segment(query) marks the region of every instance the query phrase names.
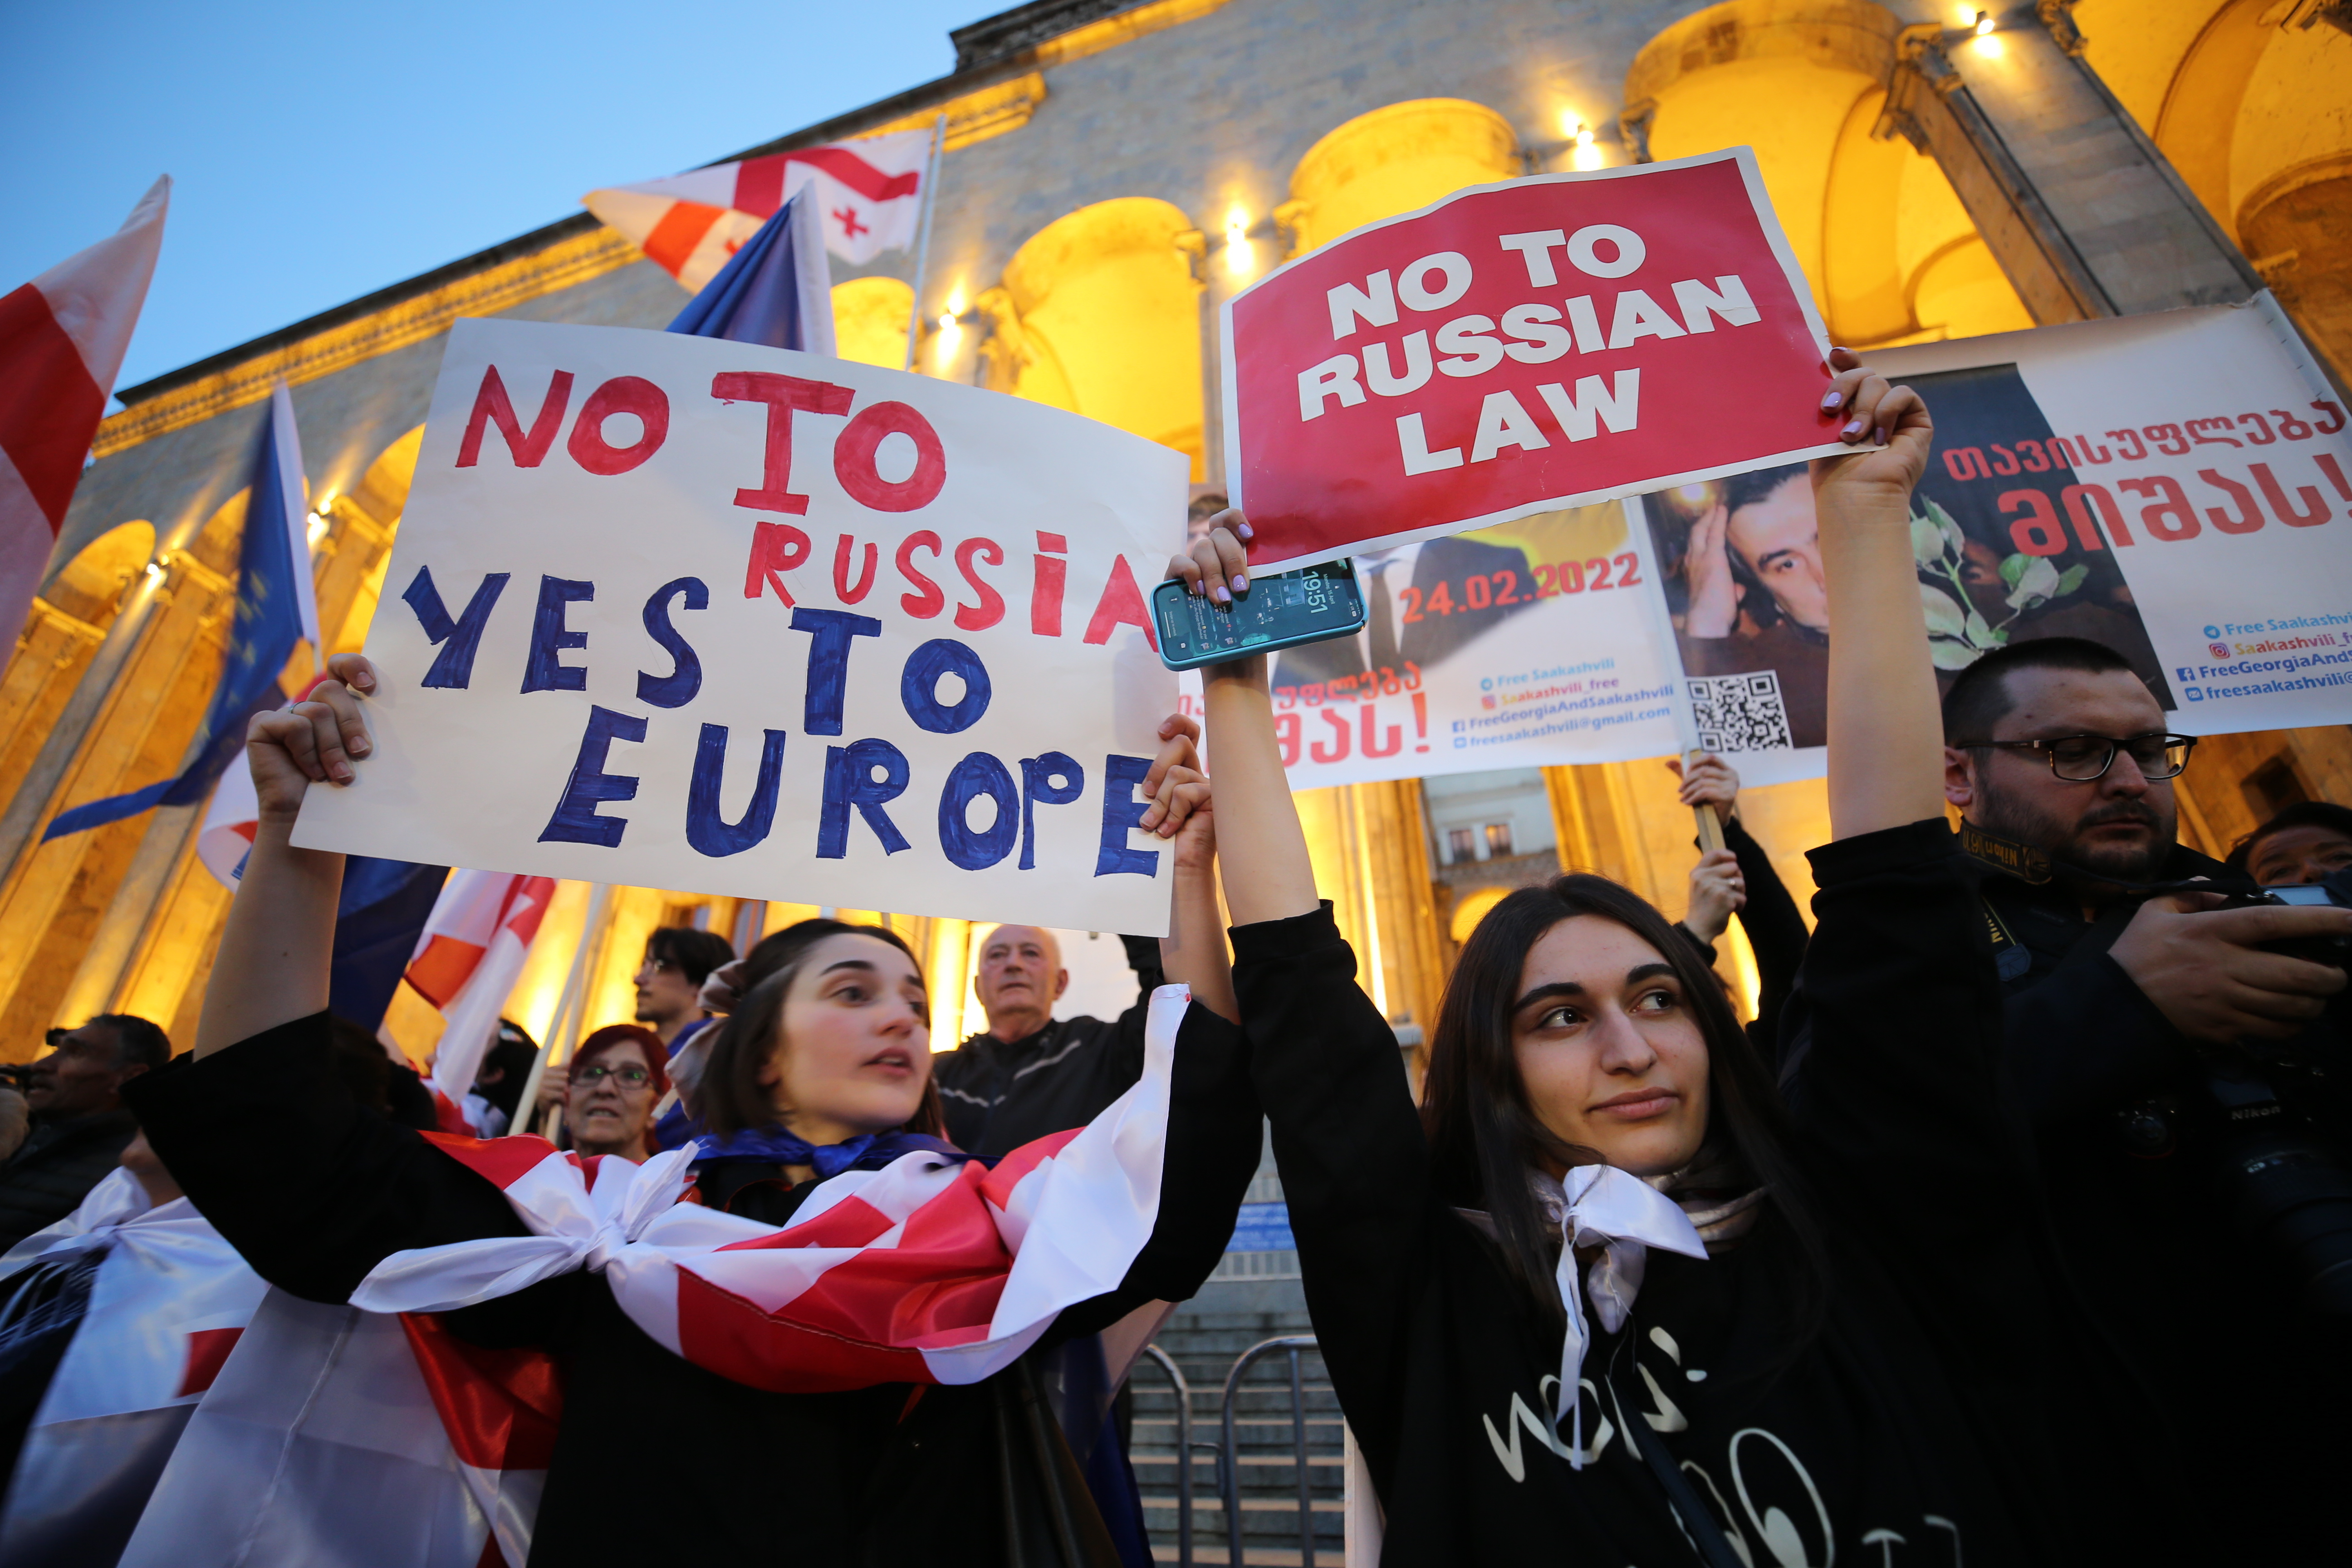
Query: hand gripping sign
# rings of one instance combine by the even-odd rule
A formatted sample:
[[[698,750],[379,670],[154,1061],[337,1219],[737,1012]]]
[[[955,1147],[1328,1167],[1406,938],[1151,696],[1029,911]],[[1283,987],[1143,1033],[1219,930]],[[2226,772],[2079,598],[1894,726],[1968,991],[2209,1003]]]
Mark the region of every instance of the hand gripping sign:
[[[1180,529],[1187,467],[1181,455],[1078,416],[950,383],[720,340],[623,329],[461,320],[453,330],[368,651],[384,679],[369,709],[379,743],[352,789],[311,791],[295,836],[299,845],[426,862],[758,898],[1151,934],[1166,930],[1168,857],[1133,828],[1159,721],[1174,707],[1174,681],[1158,663],[1143,595]]]
[[[1294,565],[1839,450],[1832,419],[1809,412],[1826,387],[1826,334],[1746,147],[1676,162],[1517,180],[1461,192],[1421,213],[1367,226],[1318,249],[1229,300],[1223,317],[1227,472],[1255,528],[1255,563]]]

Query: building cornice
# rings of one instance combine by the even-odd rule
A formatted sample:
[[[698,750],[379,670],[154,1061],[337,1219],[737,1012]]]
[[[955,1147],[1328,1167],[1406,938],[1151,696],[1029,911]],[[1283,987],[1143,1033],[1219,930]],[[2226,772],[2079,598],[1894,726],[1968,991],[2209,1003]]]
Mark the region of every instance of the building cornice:
[[[101,458],[149,439],[262,400],[278,378],[297,385],[436,335],[459,315],[489,315],[604,274],[638,258],[636,247],[583,211],[116,393],[124,409],[101,423],[93,448]],[[946,150],[953,151],[1024,126],[1047,96],[1043,68],[1066,64],[1215,12],[1226,0],[1041,0],[955,32],[960,68],[950,75],[713,162],[729,163],[861,136],[926,127],[946,119]]]

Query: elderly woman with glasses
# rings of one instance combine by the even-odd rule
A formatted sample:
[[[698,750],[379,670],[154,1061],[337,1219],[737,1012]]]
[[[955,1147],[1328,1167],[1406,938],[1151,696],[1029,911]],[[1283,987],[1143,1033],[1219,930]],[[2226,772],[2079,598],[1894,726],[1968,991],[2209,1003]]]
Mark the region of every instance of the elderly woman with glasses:
[[[564,1120],[572,1147],[583,1155],[615,1155],[639,1164],[654,1152],[649,1136],[655,1109],[667,1094],[670,1084],[665,1068],[666,1055],[656,1032],[634,1023],[603,1026],[583,1039],[568,1067]]]

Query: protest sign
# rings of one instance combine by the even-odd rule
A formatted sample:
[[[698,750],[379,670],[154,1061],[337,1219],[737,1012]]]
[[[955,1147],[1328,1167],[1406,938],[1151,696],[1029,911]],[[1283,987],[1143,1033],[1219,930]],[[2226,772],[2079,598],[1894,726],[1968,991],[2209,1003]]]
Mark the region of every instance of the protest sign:
[[[1351,637],[1278,651],[1271,671],[1277,740],[1294,789],[1524,766],[1628,760],[1674,752],[1676,670],[1671,647],[1656,634],[1655,581],[1645,530],[1630,529],[1619,504],[1533,514],[1467,534],[1379,550],[1358,559],[1370,611],[1366,629]],[[1198,678],[1187,677],[1187,702],[1197,701]]]
[[[2085,637],[2126,655],[2185,733],[2219,733],[2352,721],[2352,456],[2344,408],[2267,294],[2242,305],[2196,309],[1881,351],[1873,364],[1920,391],[1937,424],[1937,444],[1914,503],[1913,540],[1931,644],[1944,685],[1989,649],[2040,637]],[[1801,465],[1654,493],[1634,510],[1651,531],[1699,743],[1726,753],[1751,784],[1821,775],[1829,627],[1809,488]]]
[[[1523,179],[1463,191],[1420,213],[1367,226],[1322,247],[1232,299],[1222,313],[1228,485],[1257,531],[1252,554],[1260,566],[1299,565],[1834,450],[1835,419],[1819,412],[1828,342],[1747,148],[1674,162]]]
[[[466,320],[453,329],[368,651],[384,679],[369,710],[378,743],[353,788],[311,790],[294,837],[299,846],[481,868],[793,901],[1140,933],[1167,930],[1169,856],[1132,825],[1145,807],[1135,796],[1176,691],[1153,647],[1143,592],[1159,576],[1185,501],[1186,459],[1172,451],[1076,416],[972,388],[846,362],[675,333]]]

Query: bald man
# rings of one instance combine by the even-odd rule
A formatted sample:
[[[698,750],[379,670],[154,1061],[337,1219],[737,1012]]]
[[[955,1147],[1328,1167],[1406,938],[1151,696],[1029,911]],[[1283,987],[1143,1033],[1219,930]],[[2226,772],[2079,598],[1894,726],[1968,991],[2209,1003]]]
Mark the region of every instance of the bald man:
[[[1052,1012],[1070,979],[1053,933],[1041,928],[1003,924],[989,933],[981,949],[974,985],[991,1026],[934,1061],[934,1071],[950,1141],[971,1153],[997,1157],[1034,1139],[1084,1125],[1138,1080],[1142,1068],[1144,1020],[1150,991],[1162,983],[1159,942],[1149,938],[1121,937],[1140,987],[1136,1003],[1113,1022],[1087,1016],[1055,1020]]]

